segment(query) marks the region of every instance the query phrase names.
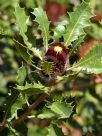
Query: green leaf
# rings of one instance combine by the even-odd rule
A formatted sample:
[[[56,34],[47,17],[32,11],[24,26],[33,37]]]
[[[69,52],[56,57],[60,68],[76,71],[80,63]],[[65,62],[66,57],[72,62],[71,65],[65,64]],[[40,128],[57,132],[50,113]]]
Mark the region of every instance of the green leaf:
[[[72,68],[74,69],[72,70],[83,72],[88,74],[95,73],[93,74],[98,74],[102,73],[102,44],[97,44],[96,46],[92,48],[88,54],[79,61],[80,62],[74,63],[74,64]]]
[[[32,62],[30,54],[28,54],[28,49],[23,46],[23,45],[18,42],[19,41],[14,40],[16,49],[17,49],[20,55],[25,61],[26,62],[31,65],[32,65]]]
[[[42,62],[42,68],[44,72],[50,76],[51,76],[53,67],[54,67],[54,63],[52,62],[51,62],[46,61]]]
[[[31,14],[34,14],[36,17],[35,21],[39,24],[39,29],[40,29],[42,33],[43,42],[46,52],[48,48],[48,44],[49,30],[49,22],[47,17],[46,12],[45,13],[41,7],[38,8],[35,8],[33,13]]]
[[[61,128],[59,128],[55,125],[50,125],[48,128],[48,136],[64,136],[64,134],[62,132]]]
[[[49,119],[57,116],[56,115],[56,114],[50,110],[48,109],[44,109],[44,111],[37,116],[37,117],[41,119],[46,119],[44,118]]]
[[[53,102],[50,106],[47,107],[49,108],[55,113],[57,114],[59,118],[69,118],[73,111],[73,106],[71,106],[71,103],[68,103],[64,101],[57,101]]]
[[[31,51],[35,54],[33,55],[41,59],[39,60],[42,60],[42,49],[36,48],[37,47],[33,47],[32,46]]]
[[[11,108],[11,117],[9,119],[10,122],[14,117],[17,118],[17,110],[22,109],[23,102],[22,104],[22,102],[19,98],[19,96],[17,99],[13,104]]]
[[[26,83],[25,86],[21,86],[17,85],[16,89],[20,92],[28,95],[40,94],[46,92],[48,92],[48,87],[43,86],[40,82],[38,83],[31,84],[33,83],[29,84],[31,83]]]
[[[27,22],[29,19],[28,15],[27,17],[24,10],[25,9],[21,8],[18,4],[17,7],[15,9],[16,22],[19,28],[20,34],[23,38],[24,42],[28,48],[31,48],[32,47],[31,43],[28,42],[28,36],[27,38],[26,34],[28,27],[27,26]]]
[[[26,70],[25,66],[23,66],[19,68],[18,71],[17,83],[20,85],[23,85],[25,79],[27,74],[27,70]]]
[[[78,6],[76,10],[74,12],[70,13],[69,12],[70,20],[68,26],[67,24],[67,29],[65,34],[64,35],[64,44],[66,47],[72,44],[70,43],[78,39],[78,37],[84,34],[85,32],[84,33],[84,28],[90,25],[90,21],[89,20],[92,15],[91,10],[92,9],[88,6],[90,5],[85,2],[82,2],[82,4]]]
[[[73,41],[71,52],[70,50],[69,56],[70,56],[77,52],[78,48],[80,47],[82,42],[84,42],[84,37],[85,39],[86,34],[85,34],[80,37],[74,42]]]

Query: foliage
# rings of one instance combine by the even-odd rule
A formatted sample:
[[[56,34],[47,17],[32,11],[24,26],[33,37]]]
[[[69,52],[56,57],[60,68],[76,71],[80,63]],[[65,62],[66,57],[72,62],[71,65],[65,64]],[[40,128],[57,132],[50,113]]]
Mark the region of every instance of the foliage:
[[[1,0],[0,3],[0,136],[62,136],[67,135],[73,136],[79,132],[82,135],[95,135],[99,136],[102,135],[101,129],[102,123],[102,110],[101,106],[102,96],[102,33],[101,35],[102,27],[102,17],[100,20],[101,8],[101,1],[86,0],[82,2],[78,0],[76,1],[66,0],[58,1],[60,0],[55,0],[57,13],[63,12],[60,9],[67,10],[67,12],[59,17],[59,20],[56,20],[53,24],[44,10],[44,6],[47,1],[45,0],[18,0],[6,1]],[[62,48],[58,46],[52,50],[50,50],[52,44],[58,42],[65,46],[67,53],[67,60],[65,57],[65,53]],[[85,48],[81,52],[88,52],[80,59],[78,55],[79,51],[82,46]],[[62,56],[66,63],[64,67],[60,60]],[[96,43],[92,42],[87,44],[90,40],[97,41]],[[46,54],[49,48],[50,55]],[[54,1],[49,1],[51,6]],[[94,14],[97,14],[97,21]],[[57,74],[55,76],[51,73]],[[61,5],[63,8],[59,8]]]
[[[102,64],[101,65],[102,61],[102,51],[101,53],[102,49],[102,44],[98,44],[100,45],[97,45],[91,49],[91,51],[83,58],[79,61],[77,61],[79,62],[75,64],[72,66],[77,68],[74,68],[78,70],[76,71],[80,70],[78,71],[83,71],[83,72],[91,74],[89,73],[92,73],[97,74],[102,73],[102,66],[101,68]]]
[[[83,35],[84,33],[84,28],[90,25],[90,24],[89,20],[92,15],[91,10],[88,4],[84,2],[79,6],[78,6],[76,10],[72,13],[69,14],[70,18],[70,20],[66,30],[66,32],[64,36],[64,42],[65,46],[69,46],[71,43],[72,42],[76,40],[77,40],[78,37]]]

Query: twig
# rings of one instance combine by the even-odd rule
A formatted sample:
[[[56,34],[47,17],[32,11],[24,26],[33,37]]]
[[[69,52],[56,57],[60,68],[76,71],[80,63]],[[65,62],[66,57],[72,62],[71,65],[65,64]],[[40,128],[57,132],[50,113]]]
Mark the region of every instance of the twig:
[[[27,111],[13,122],[13,125],[14,127],[22,121],[27,118],[27,117],[31,112],[33,109],[34,109],[42,102],[48,97],[48,94],[42,94],[33,104],[28,107]]]

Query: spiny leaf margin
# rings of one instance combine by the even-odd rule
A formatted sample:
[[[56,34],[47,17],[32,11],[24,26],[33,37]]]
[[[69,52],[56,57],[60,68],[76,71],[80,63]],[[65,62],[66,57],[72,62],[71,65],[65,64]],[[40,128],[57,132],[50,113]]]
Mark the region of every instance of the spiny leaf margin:
[[[69,14],[70,20],[67,26],[66,33],[64,35],[64,44],[66,47],[72,44],[70,43],[74,41],[77,40],[77,38],[85,33],[84,30],[84,28],[90,25],[90,20],[89,20],[92,15],[92,12],[90,7],[89,4],[83,1],[81,5],[78,6],[74,12],[70,13]]]
[[[35,20],[39,25],[39,29],[41,30],[42,34],[43,42],[45,49],[46,52],[48,48],[48,44],[49,30],[49,26],[50,22],[49,22],[47,17],[46,12],[45,13],[41,7],[38,8],[35,8],[33,13],[32,11],[32,14],[36,16]]]
[[[98,44],[94,46],[87,55],[84,56],[79,62],[75,63],[74,62],[73,69],[73,70],[83,72],[87,74],[93,74],[91,73],[96,74],[101,74],[102,72],[102,44]]]

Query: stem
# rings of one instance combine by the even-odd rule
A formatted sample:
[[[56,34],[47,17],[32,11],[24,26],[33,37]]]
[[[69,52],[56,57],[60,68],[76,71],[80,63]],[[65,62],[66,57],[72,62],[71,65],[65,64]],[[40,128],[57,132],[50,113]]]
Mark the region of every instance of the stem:
[[[48,94],[42,94],[33,104],[29,106],[26,112],[14,121],[13,126],[15,126],[25,119],[27,118],[27,117],[31,112],[33,110],[42,102],[48,97]]]

